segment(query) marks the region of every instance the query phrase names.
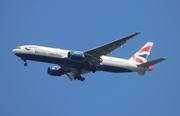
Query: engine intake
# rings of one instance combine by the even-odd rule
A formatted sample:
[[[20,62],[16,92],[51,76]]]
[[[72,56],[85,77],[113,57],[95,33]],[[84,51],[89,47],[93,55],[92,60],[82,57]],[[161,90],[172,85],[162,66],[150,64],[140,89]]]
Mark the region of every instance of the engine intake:
[[[68,52],[68,59],[73,60],[81,60],[85,58],[84,54],[82,53],[84,52],[75,51],[72,51]]]
[[[48,67],[47,72],[49,75],[56,76],[60,76],[66,73],[58,66],[53,66],[55,67],[50,68],[52,67]]]

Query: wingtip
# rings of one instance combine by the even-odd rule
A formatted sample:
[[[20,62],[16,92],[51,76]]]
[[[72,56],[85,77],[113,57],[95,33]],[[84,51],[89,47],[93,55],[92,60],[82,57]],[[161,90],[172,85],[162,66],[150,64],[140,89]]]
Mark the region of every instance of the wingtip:
[[[135,32],[135,34],[140,34],[142,32]]]
[[[166,57],[162,57],[163,60],[167,60],[167,58]]]

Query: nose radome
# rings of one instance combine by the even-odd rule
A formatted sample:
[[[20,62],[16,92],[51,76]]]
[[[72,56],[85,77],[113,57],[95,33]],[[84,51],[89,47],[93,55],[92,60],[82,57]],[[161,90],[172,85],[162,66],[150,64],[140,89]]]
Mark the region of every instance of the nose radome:
[[[14,49],[13,48],[12,53],[15,54],[16,50]]]

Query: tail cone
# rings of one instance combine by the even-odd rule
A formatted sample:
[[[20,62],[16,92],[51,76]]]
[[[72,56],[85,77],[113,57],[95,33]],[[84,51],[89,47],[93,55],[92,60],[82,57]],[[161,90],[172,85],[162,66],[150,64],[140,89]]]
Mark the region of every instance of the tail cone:
[[[148,70],[150,71],[154,70],[154,67],[152,66],[148,66]]]

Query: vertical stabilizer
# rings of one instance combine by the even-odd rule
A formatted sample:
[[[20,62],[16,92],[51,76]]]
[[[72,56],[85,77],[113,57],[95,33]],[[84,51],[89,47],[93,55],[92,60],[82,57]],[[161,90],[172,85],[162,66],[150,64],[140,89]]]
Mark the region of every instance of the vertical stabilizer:
[[[153,42],[147,42],[141,49],[132,56],[129,60],[133,61],[139,64],[141,64],[147,62],[147,59],[150,54],[153,44]]]

